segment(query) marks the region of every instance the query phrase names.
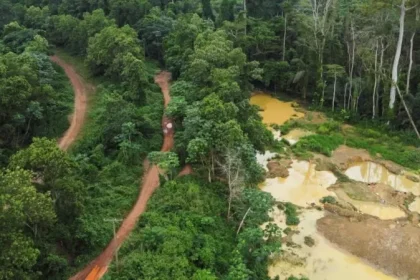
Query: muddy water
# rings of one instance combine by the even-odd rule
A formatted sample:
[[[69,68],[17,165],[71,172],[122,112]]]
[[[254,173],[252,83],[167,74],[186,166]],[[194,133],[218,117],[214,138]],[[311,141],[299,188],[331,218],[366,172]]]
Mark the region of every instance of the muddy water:
[[[259,106],[263,111],[259,112],[263,118],[263,122],[268,125],[271,124],[275,124],[282,125],[288,120],[292,118],[300,118],[304,116],[304,114],[296,111],[292,106],[292,102],[284,102],[277,99],[267,94],[259,93],[252,96],[250,102],[251,104]]]
[[[339,189],[334,191],[340,199],[351,204],[361,212],[373,216],[377,217],[383,220],[390,220],[398,218],[405,217],[406,216],[405,212],[398,207],[390,205],[386,205],[381,203],[376,202],[362,201],[355,200],[350,198],[343,190]]]
[[[338,279],[349,280],[357,279],[364,280],[388,280],[395,279],[378,271],[358,258],[347,253],[341,250],[336,246],[332,244],[317,232],[316,227],[316,221],[324,216],[324,211],[320,211],[312,209],[302,209],[299,217],[301,222],[298,226],[293,228],[299,232],[292,237],[293,242],[301,246],[300,248],[282,247],[284,251],[279,259],[273,260],[273,264],[269,267],[269,276],[274,277],[279,275],[282,280],[291,275],[301,275],[306,276],[313,280]],[[289,170],[290,176],[285,179],[279,178],[271,179],[267,179],[262,187],[263,191],[270,192],[277,200],[284,201],[289,201],[300,206],[306,206],[311,203],[319,203],[319,199],[325,196],[334,194],[326,189],[336,182],[336,177],[330,172],[315,170],[315,164],[304,161],[298,161],[294,160]],[[271,214],[274,220],[282,229],[286,228],[284,213],[276,208]],[[315,246],[309,247],[304,244],[304,240],[305,236],[311,236],[315,241]]]
[[[376,270],[356,257],[349,254],[341,250],[318,233],[316,229],[316,221],[324,216],[324,212],[312,209],[310,210],[304,210],[300,216],[301,222],[295,229],[300,232],[292,237],[293,242],[302,247],[293,249],[289,247],[283,246],[284,251],[283,258],[269,268],[269,276],[274,277],[279,275],[282,280],[291,275],[302,275],[307,277],[312,280],[327,280],[331,279],[350,280],[358,279],[363,280],[388,280],[395,279]],[[285,229],[285,217],[280,211],[276,210],[272,215],[275,221],[281,228]],[[316,244],[312,247],[309,247],[303,243],[305,236],[309,236],[313,238]],[[295,254],[293,258],[286,257]],[[299,258],[303,263],[299,264]]]
[[[294,145],[303,137],[308,136],[313,134],[313,132],[308,131],[300,129],[293,129],[286,135],[283,138],[289,142],[289,144],[293,146]]]
[[[300,206],[305,207],[312,203],[318,204],[321,198],[328,195],[335,196],[333,192],[328,191],[327,188],[336,182],[337,179],[332,172],[324,171],[315,171],[315,165],[306,161],[300,161],[294,160],[290,169],[289,170],[289,177],[285,178],[281,178],[267,179],[262,186],[262,190],[271,193],[276,200],[281,201],[288,201]]]
[[[406,216],[405,212],[401,210],[401,209],[395,206],[388,205],[384,205],[379,203],[372,202],[358,201],[354,200],[350,203],[357,208],[360,212],[374,216],[375,216],[383,220],[390,220],[398,218],[405,217]]]
[[[382,165],[372,162],[367,161],[355,164],[346,170],[345,174],[351,179],[363,182],[370,183],[382,183],[387,184],[392,187],[398,191],[405,192],[410,192],[417,196],[420,196],[420,184],[412,181],[408,179],[403,175],[396,175],[392,173]]]

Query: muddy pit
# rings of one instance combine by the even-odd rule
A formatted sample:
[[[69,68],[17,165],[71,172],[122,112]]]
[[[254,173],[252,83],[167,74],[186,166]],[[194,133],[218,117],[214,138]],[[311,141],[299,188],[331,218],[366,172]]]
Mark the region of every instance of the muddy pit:
[[[305,161],[301,161],[293,160],[291,166],[288,170],[289,176],[286,178],[268,178],[262,185],[262,190],[271,193],[277,201],[287,201],[302,207],[306,207],[313,203],[318,203],[321,198],[325,196],[336,196],[333,192],[327,190],[328,187],[335,183],[337,179],[334,174],[328,171],[315,171],[315,164]]]
[[[335,196],[334,192],[327,189],[336,182],[337,178],[330,171],[317,171],[314,163],[294,160],[289,169],[289,177],[269,179],[262,185],[262,190],[269,192],[279,201],[288,201],[305,208],[300,209],[299,217],[301,221],[298,226],[292,227],[293,235],[286,238],[288,242],[283,242],[293,246],[285,245],[281,248],[285,251],[279,256],[273,258],[273,262],[269,269],[270,278],[279,275],[282,279],[291,275],[303,275],[315,280],[334,279],[396,279],[379,271],[362,260],[342,250],[330,242],[317,231],[315,222],[325,216],[325,212],[307,206],[313,204],[320,205],[319,199],[327,195]],[[274,221],[283,229],[287,228],[283,211],[275,208],[272,214]],[[308,238],[313,239],[315,244],[311,247],[307,246],[305,242]],[[349,206],[350,217],[354,214],[353,208]]]
[[[403,175],[398,175],[393,173],[387,169],[384,165],[369,161],[366,161],[353,164],[344,172],[350,178],[357,181],[368,183],[368,184],[379,183],[385,184],[390,186],[396,190],[402,192],[411,193],[416,196],[420,196],[420,183],[412,181]]]
[[[251,104],[259,106],[261,109],[260,113],[263,119],[263,121],[267,126],[272,124],[283,125],[287,120],[295,118],[302,118],[305,114],[295,110],[293,106],[293,102],[284,102],[277,99],[268,94],[262,93],[256,93],[251,97],[250,102]]]
[[[272,160],[276,155],[269,152],[258,156],[258,160],[268,173],[267,179],[261,186],[262,190],[271,193],[277,201],[287,201],[301,207],[299,211],[300,225],[291,227],[293,234],[284,237],[283,253],[278,256],[273,256],[272,263],[269,268],[270,278],[279,275],[282,280],[291,275],[308,277],[312,280],[339,279],[410,279],[419,279],[420,226],[418,228],[419,215],[413,212],[420,212],[420,198],[412,198],[420,195],[420,187],[415,176],[405,174],[401,167],[391,162],[373,159],[367,151],[348,147],[343,145],[336,150],[331,158],[319,160],[329,163],[317,166],[315,162],[293,160],[285,172],[286,166],[277,159]],[[251,102],[263,108],[261,114],[266,124],[282,124],[290,118],[303,117],[296,113],[291,103],[282,102],[264,94],[253,95]],[[271,214],[274,221],[283,229],[287,228],[284,213],[276,207]],[[308,132],[292,131],[291,135],[282,136],[293,145]],[[337,201],[333,204],[325,204],[325,212],[319,201],[324,196],[333,196]],[[337,176],[344,174],[354,181],[347,182],[341,181],[337,183]],[[311,240],[311,247],[306,245],[305,240]]]
[[[299,216],[301,220],[300,224],[292,229],[296,230],[291,239],[295,245],[291,247],[283,245],[284,252],[277,258],[273,259],[273,263],[269,268],[269,277],[279,276],[282,280],[291,275],[298,276],[305,276],[312,280],[338,279],[343,280],[352,280],[356,279],[365,280],[375,279],[382,280],[390,280],[395,278],[386,275],[365,263],[358,258],[349,254],[330,242],[317,231],[316,226],[316,222],[324,216],[324,211],[319,211],[315,209],[304,209]],[[274,220],[282,229],[286,228],[284,214],[277,210],[272,214]],[[309,237],[314,240],[314,244],[311,248],[305,244],[305,239]]]

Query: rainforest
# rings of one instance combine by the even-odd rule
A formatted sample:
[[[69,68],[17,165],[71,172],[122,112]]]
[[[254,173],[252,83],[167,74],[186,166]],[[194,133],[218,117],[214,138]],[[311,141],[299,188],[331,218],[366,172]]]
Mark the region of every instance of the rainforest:
[[[420,0],[0,0],[0,280],[64,279],[79,280],[117,279],[173,280],[323,280],[327,279],[360,280],[420,279]]]

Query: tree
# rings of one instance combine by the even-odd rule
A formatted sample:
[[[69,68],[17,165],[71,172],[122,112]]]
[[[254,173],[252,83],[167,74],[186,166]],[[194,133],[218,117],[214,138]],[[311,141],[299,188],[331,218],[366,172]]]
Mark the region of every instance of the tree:
[[[235,17],[234,12],[234,8],[235,2],[232,0],[222,0],[222,1],[220,4],[219,14],[219,18],[218,20],[222,23],[225,21],[234,21]]]
[[[39,35],[35,35],[34,40],[28,43],[25,49],[26,52],[35,52],[47,54],[49,50],[49,45],[47,40],[43,37]]]
[[[225,177],[229,192],[228,198],[228,202],[227,219],[230,220],[231,218],[231,212],[232,200],[239,197],[244,186],[245,173],[245,169],[242,164],[241,157],[240,159],[239,151],[232,148],[228,148],[223,156],[223,162],[218,161],[219,167],[222,173]]]
[[[341,66],[336,64],[331,64],[333,65],[327,65],[325,66],[327,71],[327,77],[332,78],[334,78],[334,87],[333,94],[332,107],[332,111],[334,111],[335,107],[336,93],[337,83],[337,79],[345,75],[346,71],[345,73],[344,67]]]
[[[170,33],[173,27],[174,22],[172,18],[166,15],[167,14],[156,7],[151,9],[149,13],[138,23],[137,28],[139,36],[143,43],[146,54],[150,57],[154,58],[158,60],[163,60],[163,41],[166,36]]]
[[[137,34],[134,29],[126,25],[120,28],[114,26],[110,26],[105,28],[94,36],[90,38],[87,51],[87,62],[95,74],[99,74],[103,73],[106,75],[117,78],[123,70],[124,65],[121,63],[123,56],[129,53],[136,58],[142,58],[143,55],[137,38]]]
[[[306,46],[316,54],[317,79],[316,84],[317,95],[321,92],[324,96],[325,86],[323,77],[324,53],[327,40],[331,35],[331,31],[333,30],[334,22],[334,14],[330,11],[334,9],[335,0],[307,0],[305,2],[311,13],[299,15],[302,21],[305,32],[307,32],[304,36]],[[321,106],[323,101],[321,97]]]
[[[396,98],[396,88],[398,81],[398,69],[401,53],[404,35],[405,29],[405,18],[407,9],[406,6],[406,0],[401,0],[400,12],[399,33],[398,41],[392,69],[392,83],[390,91],[390,94],[389,109],[394,109],[395,102]]]
[[[110,0],[109,3],[110,16],[115,19],[118,26],[124,26],[126,23],[132,26],[135,24],[145,16],[149,11],[152,7],[148,0]]]
[[[177,154],[172,152],[150,152],[148,156],[149,161],[153,164],[155,164],[158,168],[160,173],[165,176],[165,179],[168,180],[168,176],[165,174],[169,173],[170,174],[170,178],[172,178],[172,173],[173,169],[178,167],[179,165],[179,160]]]
[[[209,19],[213,21],[213,22],[215,21],[215,17],[213,13],[213,9],[210,0],[201,0],[202,6],[202,14],[204,19]]]
[[[44,28],[50,14],[50,12],[48,6],[41,8],[33,6],[30,6],[30,7],[26,9],[26,11],[24,19],[24,25],[34,29],[42,29]]]
[[[0,172],[0,206],[2,210],[0,214],[0,239],[3,249],[0,253],[0,278],[5,279],[33,279],[36,273],[33,268],[41,252],[35,247],[34,240],[38,239],[41,235],[45,234],[45,230],[51,228],[55,220],[55,214],[53,208],[53,202],[48,193],[38,193],[31,183],[31,173],[21,169],[7,170],[4,172]]]
[[[54,205],[59,221],[65,225],[69,222],[69,226],[75,226],[71,224],[82,213],[83,190],[83,184],[77,177],[77,165],[65,152],[59,149],[55,141],[44,138],[34,138],[32,144],[26,149],[21,150],[10,158],[9,168],[14,169],[22,168],[32,172],[34,181],[38,182],[37,187],[39,191],[48,192],[54,201]]]

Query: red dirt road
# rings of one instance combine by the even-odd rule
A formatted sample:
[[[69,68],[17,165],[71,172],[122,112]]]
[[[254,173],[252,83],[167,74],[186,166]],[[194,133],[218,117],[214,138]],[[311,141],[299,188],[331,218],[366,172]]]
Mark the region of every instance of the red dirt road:
[[[80,132],[84,124],[86,116],[87,108],[87,100],[88,86],[78,74],[73,67],[62,60],[56,56],[51,56],[50,59],[61,67],[63,68],[71,83],[73,88],[75,97],[74,100],[74,110],[71,121],[70,126],[63,136],[58,142],[59,148],[65,151],[73,144]],[[93,86],[89,86],[91,88]]]
[[[111,262],[116,251],[122,244],[134,228],[139,217],[145,211],[148,200],[159,185],[159,173],[158,169],[154,164],[146,170],[142,181],[140,194],[134,206],[129,214],[123,221],[115,237],[108,245],[102,253],[81,271],[69,279],[74,280],[96,280],[101,278],[106,273],[108,266]],[[162,117],[162,127],[164,135],[164,140],[161,151],[168,151],[172,149],[174,141],[174,136],[173,125],[170,119],[164,116]],[[169,89],[169,83],[171,76],[169,72],[162,72],[156,76],[155,81],[161,88],[164,98],[165,109],[170,100]]]

